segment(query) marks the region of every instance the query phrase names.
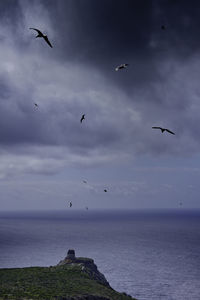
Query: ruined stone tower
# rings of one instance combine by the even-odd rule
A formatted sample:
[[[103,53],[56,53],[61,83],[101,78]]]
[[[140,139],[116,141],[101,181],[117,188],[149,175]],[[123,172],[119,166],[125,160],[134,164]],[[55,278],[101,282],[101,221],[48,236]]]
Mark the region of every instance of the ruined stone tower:
[[[75,254],[75,250],[71,249],[69,249],[67,255],[66,259],[73,260],[75,260],[76,259]]]

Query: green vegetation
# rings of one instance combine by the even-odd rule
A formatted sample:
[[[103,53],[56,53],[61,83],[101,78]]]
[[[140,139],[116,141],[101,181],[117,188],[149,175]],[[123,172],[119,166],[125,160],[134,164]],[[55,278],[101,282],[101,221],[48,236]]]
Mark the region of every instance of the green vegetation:
[[[37,299],[44,300],[62,299],[72,297],[82,297],[87,295],[104,297],[107,299],[118,300],[127,300],[134,299],[129,296],[116,292],[110,288],[95,280],[87,273],[87,269],[82,270],[82,265],[73,264],[69,265],[50,267],[34,267],[10,269],[0,269],[0,299]]]

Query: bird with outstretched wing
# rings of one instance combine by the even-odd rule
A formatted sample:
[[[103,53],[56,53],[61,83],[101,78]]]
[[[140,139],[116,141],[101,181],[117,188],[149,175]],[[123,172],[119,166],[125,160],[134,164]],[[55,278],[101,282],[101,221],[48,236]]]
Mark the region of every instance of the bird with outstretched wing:
[[[162,133],[165,131],[166,131],[171,134],[175,135],[175,133],[170,130],[169,129],[156,126],[151,127],[154,129],[160,129]]]
[[[39,29],[33,28],[28,28],[36,31],[37,31],[38,35],[35,37],[38,38],[39,37],[44,39],[48,45],[52,48],[53,48],[46,34],[45,36]]]

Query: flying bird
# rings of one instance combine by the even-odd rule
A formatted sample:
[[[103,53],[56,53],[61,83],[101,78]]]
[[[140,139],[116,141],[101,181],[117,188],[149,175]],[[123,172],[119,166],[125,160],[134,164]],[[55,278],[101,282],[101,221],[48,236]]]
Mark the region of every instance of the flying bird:
[[[127,68],[129,64],[125,63],[126,64],[122,64],[116,67],[115,70],[116,71],[120,70],[121,69]]]
[[[34,103],[35,107],[38,108],[39,107],[37,103]]]
[[[166,131],[171,134],[175,135],[175,133],[166,128],[159,127],[155,127],[155,126],[151,128],[155,129],[159,129],[163,132],[162,133],[165,131]]]
[[[85,207],[86,210],[88,210],[88,207]]]
[[[104,192],[107,192],[107,189],[104,189]]]
[[[82,180],[84,181],[82,182],[86,184],[88,182],[86,180]]]
[[[164,26],[163,24],[161,27],[162,30],[165,30],[166,28],[165,24]]]
[[[85,114],[83,114],[80,120],[81,124],[82,122],[85,118]]]
[[[37,31],[38,35],[37,34],[36,38],[40,37],[38,38],[44,38],[44,39],[48,45],[52,48],[53,48],[49,40],[48,39],[47,35],[45,35],[39,30],[35,28],[28,28],[36,31]]]
[[[72,206],[72,202],[70,202],[70,209]]]

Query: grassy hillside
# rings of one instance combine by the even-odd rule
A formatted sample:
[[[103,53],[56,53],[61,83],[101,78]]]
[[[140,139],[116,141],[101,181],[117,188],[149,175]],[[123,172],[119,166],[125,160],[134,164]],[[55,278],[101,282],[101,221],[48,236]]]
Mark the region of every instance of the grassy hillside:
[[[93,279],[91,275],[87,273],[87,269],[82,270],[81,265],[69,265],[50,267],[33,267],[27,268],[5,269],[0,269],[0,299],[38,299],[42,300],[53,299],[70,299],[70,297],[82,297],[87,295],[104,297],[106,299],[119,300],[117,299],[123,300],[134,299],[126,295],[116,292],[110,288]],[[95,299],[94,297],[89,299]]]

